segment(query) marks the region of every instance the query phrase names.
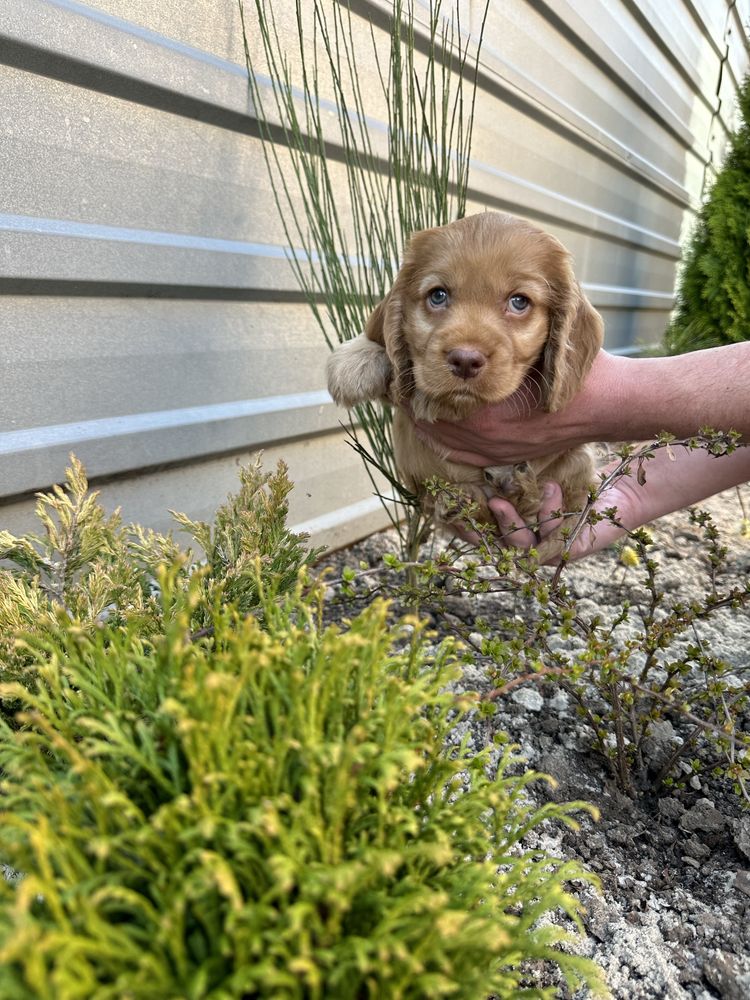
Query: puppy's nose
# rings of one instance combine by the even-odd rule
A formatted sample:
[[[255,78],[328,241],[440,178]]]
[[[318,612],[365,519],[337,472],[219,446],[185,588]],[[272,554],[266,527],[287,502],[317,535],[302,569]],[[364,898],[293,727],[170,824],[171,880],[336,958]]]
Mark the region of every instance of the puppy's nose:
[[[484,367],[487,361],[486,356],[478,350],[463,348],[456,348],[448,352],[446,359],[449,366],[455,375],[463,379],[470,379],[476,377]]]

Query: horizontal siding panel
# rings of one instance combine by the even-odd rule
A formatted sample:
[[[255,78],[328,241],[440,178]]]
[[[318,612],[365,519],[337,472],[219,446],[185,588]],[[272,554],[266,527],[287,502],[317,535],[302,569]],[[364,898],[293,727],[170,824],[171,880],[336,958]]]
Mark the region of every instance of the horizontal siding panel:
[[[75,77],[75,67],[96,67],[101,87],[113,86],[115,78],[152,86],[168,108],[167,93],[181,98],[183,103],[174,109],[178,114],[190,112],[185,102],[188,97],[214,110],[230,110],[247,119],[245,129],[251,124],[243,65],[176,41],[158,33],[67,0],[48,1],[30,5],[21,0],[8,0],[6,43],[14,43],[28,60],[34,52],[39,53],[48,73],[54,75],[56,57],[69,76]],[[597,8],[599,19],[592,25],[588,5],[582,14],[573,3],[537,4],[556,25],[563,19],[568,32],[574,34],[579,44],[600,52],[606,47],[608,70],[620,85],[620,108],[623,102],[622,87],[626,86],[662,128],[674,134],[685,148],[702,149],[691,117],[695,112],[694,102],[676,87],[679,78],[658,82],[655,76],[651,88],[637,70],[653,75],[654,62],[644,57],[644,39],[634,31],[625,32],[604,6]],[[503,32],[508,28],[509,14],[522,7],[534,19],[541,15],[525,5],[503,5],[500,9]],[[536,39],[537,44],[522,46],[526,62],[547,38],[538,31],[529,31],[529,40]],[[586,63],[579,52],[576,63],[594,81],[602,73]],[[633,68],[623,54],[607,45],[608,35],[637,62]],[[490,22],[485,53],[498,55]],[[630,134],[639,116],[627,115],[621,119]],[[566,48],[558,33],[548,30],[557,51]],[[133,101],[145,97],[135,88],[130,95]],[[611,117],[622,112],[605,103]],[[583,87],[583,93],[593,89],[589,83]],[[657,152],[664,144],[653,143]],[[499,6],[491,5],[494,17]],[[575,96],[580,106],[580,90]],[[645,128],[642,141],[648,141]],[[514,49],[510,38],[507,48]]]
[[[6,371],[12,364],[21,369],[0,398],[0,462],[4,495],[42,487],[58,476],[69,451],[78,453],[98,476],[130,469],[310,435],[335,429],[342,415],[334,409],[325,390],[324,370],[327,348],[306,304],[153,300],[9,296],[3,302],[9,330],[0,347],[0,360]]]
[[[643,107],[659,128],[671,134],[687,149],[696,144],[696,138],[689,126],[693,103],[686,93],[687,87],[681,79],[673,74],[666,77],[658,71],[663,60],[651,40],[635,27],[635,23],[621,4],[591,4],[583,0],[557,0],[553,3],[540,2],[537,6],[549,21],[575,38],[577,47],[596,65],[605,69],[606,74],[617,81],[620,91]]]
[[[32,9],[21,0],[13,1],[19,25],[10,35],[29,51],[39,51],[48,63],[51,56],[57,55],[81,66],[93,63],[100,72],[100,87],[114,89],[114,78],[127,78],[131,84],[144,83],[156,89],[150,99],[171,112],[191,114],[188,105],[171,106],[169,96],[192,97],[206,106],[205,115],[226,127],[231,123],[220,120],[219,111],[233,111],[244,120],[232,123],[242,131],[252,131],[244,68],[238,64],[171,40],[149,30],[136,30],[122,19],[91,13],[85,16],[83,4],[40,3]],[[640,145],[650,144],[655,157],[663,157],[669,145],[652,139],[644,111],[631,107],[625,115],[600,96],[600,88],[572,77],[579,104],[583,93],[596,94],[601,117],[621,116],[621,130],[632,136],[634,123],[644,119]],[[623,166],[630,166],[640,157],[641,173],[652,173],[655,183],[665,185],[671,197],[684,198],[684,187],[672,177],[674,161],[646,169],[649,162],[631,142],[620,144],[618,150]],[[552,109],[545,109],[542,94],[549,98],[550,86],[538,88],[536,95],[523,94],[530,77],[515,70],[517,89],[524,99],[523,115],[544,114],[559,125],[563,103],[558,100]],[[74,58],[79,36],[84,27],[86,39],[97,38],[96,44],[89,42],[86,61]],[[611,132],[588,116],[594,140],[601,142]],[[494,52],[489,29],[484,61],[488,62]],[[563,49],[564,60],[558,57],[561,71],[571,65],[570,54]],[[568,73],[558,74],[550,80],[559,90]],[[373,118],[371,123],[376,132],[384,133],[384,124]],[[135,88],[130,95],[134,102],[146,96]],[[577,130],[583,119],[577,111],[572,124]],[[373,74],[373,87],[366,87],[366,92],[378,92],[377,81]],[[591,71],[587,73],[598,84],[607,83]],[[85,134],[77,137],[76,147],[85,144]],[[506,78],[512,67],[504,60],[503,69]],[[538,31],[529,30],[529,39],[540,37]],[[203,144],[203,157],[210,157],[209,149]],[[579,58],[573,62],[585,68],[585,62]],[[42,10],[47,10],[47,18],[40,21]],[[135,61],[133,45],[137,47],[138,57]],[[213,161],[221,159],[214,150]],[[563,44],[558,40],[555,48],[560,49]],[[33,102],[39,109],[45,105]]]
[[[607,332],[606,348],[614,353],[623,354],[637,354],[647,350],[653,350],[661,341],[670,313],[668,308],[634,310],[601,306],[599,310],[604,321]]]
[[[0,231],[7,260],[4,269],[5,280],[93,282],[216,289],[282,291],[295,288],[283,247],[236,240],[222,240],[189,234],[97,225],[64,220],[0,214]]]
[[[696,22],[683,2],[666,4],[657,0],[640,0],[639,5],[629,7],[629,14],[637,19],[639,29],[648,35],[653,44],[658,48],[662,57],[668,64],[667,72],[671,78],[676,74],[689,82],[693,97],[704,104],[712,112],[716,110],[717,102],[715,94],[718,64],[721,57],[720,49],[712,45],[701,32],[696,31]]]
[[[97,420],[12,431],[0,432],[0,460],[3,464],[3,492],[11,496],[40,489],[59,478],[71,451],[80,458],[93,475],[99,477],[248,448],[263,449],[266,444],[334,430],[340,421],[335,408],[321,392],[304,397],[287,396],[235,401],[231,404],[129,414]]]
[[[252,398],[310,394],[323,389],[327,349],[306,305],[274,302],[237,303],[167,300],[72,298],[48,296],[8,296],[2,300],[5,334],[0,345],[1,370],[16,370],[17,378],[8,379],[0,398],[0,431],[142,412],[219,404]]]
[[[260,231],[266,244],[284,242],[283,226],[276,215],[270,179],[256,143],[245,134],[170,113],[167,109],[147,107],[61,81],[48,81],[16,69],[0,68],[0,84],[5,102],[2,114],[12,141],[0,145],[0,167],[4,181],[0,196],[0,209],[4,214],[118,228],[174,233],[176,241],[181,236],[249,241]],[[65,178],[64,197],[60,188],[60,177]],[[234,80],[240,92],[247,85]]]
[[[5,260],[2,281],[101,283],[183,287],[232,290],[234,296],[243,291],[273,291],[295,293],[298,289],[288,264],[285,247],[164,232],[99,226],[62,220],[0,215],[0,229]],[[481,211],[488,203],[602,239],[609,238],[631,249],[654,253],[675,262],[679,257],[679,243],[673,239],[609,213],[592,211],[590,206],[536,189],[533,210],[518,198],[520,186],[528,197],[533,185],[487,171],[476,170],[493,181],[478,198],[476,187],[472,190],[473,206]]]
[[[591,232],[598,232],[673,256],[677,255],[676,230],[667,236],[660,230],[662,225],[675,216],[673,205],[651,198],[654,204],[650,214],[642,186],[633,179],[618,176],[618,171],[600,163],[593,164],[588,176],[583,180],[580,168],[580,148],[570,140],[568,153],[559,142],[553,147],[555,155],[548,159],[535,152],[549,147],[544,126],[524,117],[521,113],[511,109],[502,116],[503,128],[508,136],[500,136],[504,146],[510,148],[515,137],[513,157],[518,161],[518,173],[476,160],[472,180],[476,197],[487,203],[524,212],[524,207],[531,202],[538,217],[582,227]],[[220,180],[216,177],[216,188],[212,189],[208,176],[200,176],[200,168],[193,165],[206,158],[215,163],[227,156],[228,173],[233,179],[243,172],[245,165],[238,150],[217,149],[199,135],[192,142],[202,153],[196,157],[194,149],[183,149],[185,138],[193,135],[194,129],[185,135],[170,120],[141,108],[141,131],[150,120],[152,134],[163,133],[163,126],[170,124],[175,136],[175,152],[172,157],[174,163],[185,161],[191,164],[190,175],[176,173],[170,180],[186,194],[176,206],[171,198],[154,199],[153,193],[163,187],[170,172],[165,173],[164,136],[159,146],[162,153],[161,172],[155,163],[149,174],[148,164],[133,161],[130,142],[121,141],[123,160],[118,164],[120,184],[112,162],[119,152],[115,150],[97,160],[93,150],[86,151],[86,134],[90,129],[80,128],[73,145],[82,149],[76,169],[70,171],[70,176],[80,178],[81,195],[78,201],[91,200],[101,190],[100,204],[82,206],[98,219],[108,214],[117,216],[117,206],[126,206],[129,214],[137,210],[137,198],[150,199],[150,213],[161,206],[165,214],[172,213],[173,226],[180,229],[206,225],[205,210],[199,220],[180,219],[184,206],[203,206],[208,202],[222,207],[210,216],[210,226],[227,233],[233,227],[246,232],[253,214],[252,182],[268,185],[262,164],[259,171],[256,157],[255,175],[245,184],[222,189]],[[144,271],[166,272],[161,278],[153,280],[169,284],[173,279],[169,265],[165,267],[154,261],[154,254],[148,249],[142,254],[140,248],[125,255],[123,273],[134,283],[141,281]],[[208,285],[223,284],[234,286],[238,279],[232,273],[215,278],[212,274],[214,268],[209,266],[204,269],[202,261],[196,258],[183,269],[181,258],[174,266],[184,274],[184,280],[178,284],[202,284],[194,275],[195,270],[208,273]],[[597,193],[600,200],[611,200],[615,191],[622,215],[600,209],[576,196],[582,193],[581,188],[585,188],[587,194]],[[498,147],[497,124],[483,132],[477,127],[474,150],[486,148],[489,154]],[[116,248],[116,254],[102,255],[102,269],[111,273],[93,280],[112,281],[111,268],[119,265],[123,256],[122,248]],[[246,98],[244,78],[240,75],[232,81],[235,90],[242,95],[231,103],[238,108]],[[664,174],[673,197],[687,197],[684,188]],[[221,219],[233,197],[245,210],[235,210],[222,226]],[[489,120],[496,124],[499,114],[495,101],[487,102]],[[204,88],[216,106],[217,94],[232,89],[218,87]],[[553,174],[561,190],[552,190],[540,182]],[[151,234],[145,231],[140,235],[149,248],[155,237],[164,237],[158,232]],[[629,220],[628,216],[633,208],[645,218],[642,224]],[[47,246],[41,246],[37,256],[46,262],[51,256]],[[39,121],[32,130],[34,135],[50,133]],[[220,68],[212,64],[208,67],[220,75],[230,72],[222,63]],[[144,224],[157,225],[166,221],[158,216],[151,219],[143,219]],[[97,30],[108,31],[118,30],[107,24],[96,22]],[[8,191],[5,196],[17,205],[20,200],[13,191]],[[68,247],[60,247],[58,253],[65,259],[69,258]],[[24,268],[29,251],[25,248],[19,267]],[[237,146],[247,145],[243,136],[233,139]],[[35,108],[48,107],[49,102],[33,101]],[[565,191],[565,166],[568,162],[569,185]],[[33,190],[38,192],[45,182],[43,175]],[[88,173],[80,168],[86,161],[90,164]],[[168,82],[166,73],[159,86],[166,87]],[[133,233],[130,237],[135,245],[139,234]],[[29,190],[22,177],[19,187]],[[629,153],[623,148],[623,164]],[[195,53],[188,57],[200,61]],[[223,145],[227,144],[227,136],[224,132]],[[133,259],[133,274],[128,268]],[[29,30],[30,38],[39,37]],[[104,129],[108,136],[115,131]],[[132,134],[135,128],[128,128],[127,133]],[[37,157],[37,162],[44,162],[43,157]],[[59,113],[53,108],[49,114]],[[50,218],[50,225],[58,221]],[[262,192],[267,198],[268,190]],[[186,256],[179,252],[178,258]],[[122,189],[118,198],[118,187]]]
[[[335,433],[320,440],[311,439],[288,442],[265,448],[261,457],[264,470],[272,471],[281,458],[287,465],[294,488],[289,498],[289,525],[296,530],[314,529],[315,544],[338,547],[384,526],[389,521],[378,500],[372,496],[372,487],[360,460],[341,435]],[[186,466],[156,470],[97,484],[101,502],[109,512],[119,507],[125,523],[141,523],[162,532],[171,531],[186,546],[189,540],[170,517],[169,510],[185,511],[191,518],[211,521],[216,509],[239,485],[238,467],[254,461],[254,453],[243,451],[229,457],[215,457]],[[15,501],[0,508],[3,528],[15,534],[38,530],[31,502]]]
[[[725,36],[727,16],[727,11],[730,4],[724,2],[718,3],[713,0],[682,0],[686,11],[693,19],[700,31],[700,37],[710,44],[716,53],[723,57],[725,49]]]
[[[84,286],[92,283],[202,289],[237,298],[244,291],[248,299],[270,291],[298,295],[298,287],[289,266],[284,246],[200,237],[185,234],[112,227],[58,220],[0,214],[0,233],[4,233],[3,246],[7,261],[0,284],[27,280],[34,283],[68,281]],[[677,239],[670,239],[611,214],[593,211],[588,205],[563,200],[555,192],[537,191],[533,210],[525,214],[555,221],[560,230],[580,231],[604,244],[610,241],[626,248],[631,255],[628,266],[633,267],[633,250],[641,250],[648,255],[650,274],[657,265],[650,254],[673,261],[680,257]],[[524,207],[517,196],[520,185],[529,193],[533,186],[514,178],[498,177],[497,172],[478,170],[474,173],[489,177],[497,183],[469,208],[480,212],[488,201],[522,212]],[[574,238],[561,237],[574,253]],[[667,269],[663,281],[672,275]]]
[[[120,91],[124,80],[131,84],[131,99],[166,102],[168,93],[179,102],[179,113],[205,105],[246,115],[248,110],[246,76],[243,63],[217,57],[202,47],[187,46],[171,37],[73,0],[40,0],[31,4],[24,0],[5,0],[2,27],[5,48],[3,62],[19,62],[44,75],[84,80],[94,89],[101,87]],[[179,19],[187,17],[184,6],[180,4]],[[179,12],[174,7],[173,26]]]
[[[64,221],[80,222],[78,238],[108,238],[101,225],[124,230],[111,236],[121,242],[167,245],[166,229],[174,233],[173,245],[189,246],[187,235],[241,242],[262,215],[265,231],[280,241],[284,238],[265,168],[248,138],[201,123],[183,123],[172,115],[131,105],[123,116],[122,101],[98,93],[79,98],[79,88],[61,84],[23,99],[28,85],[21,73],[8,81],[15,106],[24,109],[23,124],[14,129],[14,144],[0,153],[5,183],[0,202],[7,216],[27,216],[65,236]],[[528,204],[543,215],[676,256],[675,199],[687,204],[687,190],[665,174],[668,191],[644,191],[642,180],[621,171],[629,152],[622,150],[622,164],[593,158],[588,175],[580,173],[581,149],[574,133],[550,143],[548,126],[490,96],[478,107],[471,180],[474,196],[487,204],[502,203],[522,213]],[[59,218],[59,181],[45,168],[51,155],[69,179],[65,208],[77,210],[78,220]],[[495,165],[499,145],[505,152],[502,168]],[[55,135],[62,121],[66,121],[65,136]],[[176,201],[172,193],[178,189],[183,196]],[[334,164],[334,176],[344,174]],[[205,205],[218,206],[208,214]]]
[[[641,309],[670,311],[674,301],[674,293],[670,291],[658,291],[640,288],[632,288],[617,286],[597,285],[583,281],[582,287],[587,296],[598,309],[617,308],[632,310]]]
[[[535,173],[542,179],[549,176],[549,170],[556,168],[562,184],[569,179],[568,191],[553,190],[545,184],[474,159],[472,165],[470,196],[475,206],[485,207],[489,205],[546,222],[581,230],[588,234],[611,238],[634,249],[643,248],[676,260],[680,256],[676,234],[660,232],[650,227],[652,219],[647,217],[643,223],[626,215],[603,209],[584,199],[598,188],[606,191],[606,184],[601,182],[597,174],[606,172],[601,164],[592,166],[590,183],[583,185],[575,169],[575,157],[572,151],[564,148],[560,151],[560,161],[556,164],[545,156],[537,156],[533,173],[530,164],[529,174]],[[648,194],[641,192],[644,204],[638,215],[647,216]],[[636,192],[633,191],[633,208],[637,205]],[[616,209],[623,205],[612,205]],[[674,225],[675,217],[669,221]],[[616,200],[621,201],[622,193]]]
[[[747,59],[748,43],[750,36],[750,4],[743,2],[733,4],[729,11],[724,41],[728,48],[727,57],[727,68],[735,85],[740,85],[748,71]]]
[[[659,136],[650,118],[638,106],[624,102],[616,83],[602,72],[587,65],[570,41],[543,29],[539,14],[529,7],[520,5],[512,7],[513,21],[504,16],[494,32],[489,26],[482,51],[482,62],[492,76],[484,84],[489,88],[494,75],[498,86],[506,86],[524,117],[533,117],[547,127],[563,133],[586,154],[606,157],[622,170],[636,174],[641,185],[645,180],[675,201],[687,201],[689,196],[682,179],[684,149],[680,143]],[[502,38],[502,49],[493,39]]]

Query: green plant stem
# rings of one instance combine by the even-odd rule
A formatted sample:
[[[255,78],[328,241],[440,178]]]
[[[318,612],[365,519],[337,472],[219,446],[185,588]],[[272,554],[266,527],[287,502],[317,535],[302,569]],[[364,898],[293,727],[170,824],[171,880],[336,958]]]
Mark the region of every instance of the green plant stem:
[[[411,232],[452,221],[465,213],[480,51],[490,0],[480,6],[480,26],[474,39],[462,34],[459,3],[430,0],[423,23],[418,20],[414,0],[393,0],[387,60],[381,55],[374,27],[370,26],[373,66],[381,93],[364,92],[362,82],[367,76],[356,47],[355,19],[348,4],[295,1],[298,75],[293,73],[270,0],[254,0],[254,19],[270,79],[270,88],[262,88],[249,43],[250,25],[243,0],[238,0],[250,91],[278,214],[285,234],[290,265],[329,347],[360,334],[375,303],[385,296],[393,282],[403,247]],[[389,519],[399,532],[404,556],[412,559],[425,529],[423,513],[401,484],[394,462],[390,408],[368,403],[354,410],[366,442],[355,444],[373,482],[384,476],[404,504],[399,518],[384,499]],[[385,141],[373,125],[370,108],[380,98],[386,110]],[[322,100],[323,88],[333,94],[333,103]]]

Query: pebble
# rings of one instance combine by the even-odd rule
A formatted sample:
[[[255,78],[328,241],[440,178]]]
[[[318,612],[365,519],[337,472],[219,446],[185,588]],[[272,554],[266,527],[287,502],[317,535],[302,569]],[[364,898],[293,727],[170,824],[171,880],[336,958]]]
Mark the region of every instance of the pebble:
[[[544,699],[537,689],[526,687],[521,687],[512,692],[511,698],[515,703],[529,711],[538,712],[544,707]]]
[[[703,974],[708,983],[716,989],[723,1000],[747,1000],[747,976],[741,976],[737,961],[730,955],[717,949],[704,965]]]
[[[556,712],[561,713],[567,712],[569,705],[569,696],[564,690],[558,690],[548,702],[550,708]]]
[[[685,812],[679,820],[679,824],[682,829],[690,832],[698,830],[709,833],[716,833],[722,831],[726,822],[725,817],[715,807],[713,802],[706,798],[700,798],[693,807]]]
[[[741,870],[736,872],[734,880],[734,888],[750,897],[750,871]]]
[[[686,855],[699,861],[706,858],[711,854],[710,849],[693,835],[687,841],[683,847]]]
[[[585,923],[587,928],[599,941],[604,942],[612,937],[616,913],[600,896],[591,894],[586,901],[586,910]]]
[[[670,720],[657,720],[651,724],[647,737],[643,742],[643,753],[647,760],[653,763],[654,767],[660,768],[669,760],[675,748],[685,741],[677,734]]]
[[[622,846],[628,844],[632,841],[632,833],[627,827],[620,825],[614,825],[609,829],[608,834],[609,840],[614,844]]]
[[[750,815],[744,815],[733,823],[733,838],[738,849],[746,858],[750,860]]]
[[[666,819],[674,821],[678,820],[685,812],[685,806],[677,799],[671,796],[659,799],[658,808],[660,815]]]

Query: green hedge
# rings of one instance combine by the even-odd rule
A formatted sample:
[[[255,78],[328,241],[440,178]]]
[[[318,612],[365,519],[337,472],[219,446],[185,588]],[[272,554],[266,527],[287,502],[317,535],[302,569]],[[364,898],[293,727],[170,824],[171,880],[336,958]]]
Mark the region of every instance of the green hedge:
[[[727,155],[706,202],[700,212],[683,256],[675,314],[665,336],[665,347],[674,354],[750,339],[750,77],[743,84],[738,95],[741,125],[731,139]]]

